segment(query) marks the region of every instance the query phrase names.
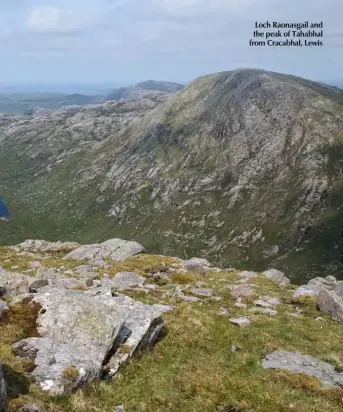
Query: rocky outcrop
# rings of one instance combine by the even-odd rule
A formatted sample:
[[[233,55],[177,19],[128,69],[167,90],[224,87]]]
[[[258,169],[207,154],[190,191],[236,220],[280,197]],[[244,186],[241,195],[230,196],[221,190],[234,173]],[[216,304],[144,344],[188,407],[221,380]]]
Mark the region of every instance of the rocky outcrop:
[[[317,303],[320,310],[331,315],[333,319],[343,323],[343,301],[341,297],[334,293],[322,287],[317,298]]]
[[[100,244],[96,244],[83,246],[74,250],[65,256],[65,259],[82,260],[86,260],[95,265],[103,266],[106,265],[105,259],[109,259],[115,261],[119,261],[124,260],[127,258],[144,252],[144,247],[137,242],[127,241],[119,239],[110,239]]]
[[[336,372],[334,366],[326,362],[324,362],[308,355],[303,355],[299,353],[279,350],[271,353],[262,361],[262,367],[265,369],[280,369],[287,370],[294,373],[302,373],[313,377],[319,380],[323,386],[333,388],[340,388],[343,384],[343,373]]]
[[[161,317],[162,311],[157,307],[146,305],[123,295],[112,297],[109,293],[73,291],[60,288],[53,288],[49,286],[34,296],[32,302],[38,303],[42,307],[37,320],[39,336],[22,340],[14,344],[13,348],[19,356],[34,360],[36,367],[31,375],[42,389],[57,394],[68,393],[88,380],[97,379],[103,375],[106,366],[111,375],[117,372],[119,366],[138,350],[145,350],[150,348],[156,340],[163,325],[163,321]]]
[[[11,247],[16,252],[21,252],[25,251],[30,252],[41,252],[62,251],[66,251],[75,249],[81,246],[81,245],[75,242],[50,242],[43,240],[35,240],[29,239],[24,242]]]

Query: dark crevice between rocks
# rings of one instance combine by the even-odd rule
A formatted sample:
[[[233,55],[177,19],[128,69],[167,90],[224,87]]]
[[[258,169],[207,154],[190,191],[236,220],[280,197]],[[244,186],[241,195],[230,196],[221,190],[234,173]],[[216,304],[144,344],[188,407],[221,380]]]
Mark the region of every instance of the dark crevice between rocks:
[[[151,349],[158,339],[163,328],[164,323],[162,317],[157,317],[151,324],[148,330],[142,339],[137,347],[135,352],[137,352],[145,350],[151,350]]]
[[[39,336],[37,328],[37,321],[38,315],[41,309],[41,305],[35,302],[30,302],[29,298],[18,304],[14,305],[7,311],[3,313],[0,331],[0,343],[3,338],[5,342],[10,336],[8,338],[5,330],[8,325],[13,326],[16,330],[20,331],[20,339],[24,339]],[[8,399],[12,400],[29,393],[30,381],[25,372],[29,373],[33,371],[35,367],[34,360],[36,354],[32,354],[32,359],[22,359],[20,370],[16,370],[7,364],[2,364],[7,388]],[[18,352],[15,354],[21,356]]]
[[[106,368],[110,360],[115,354],[121,345],[123,345],[131,335],[132,331],[124,325],[125,326],[122,326],[116,338],[115,339],[111,348],[108,352],[102,364],[102,365],[104,369],[103,376],[101,377],[106,377],[107,373]]]
[[[17,399],[19,397],[23,395],[27,395],[29,392],[30,384],[30,380],[23,374],[16,371],[7,365],[3,365],[3,371],[7,389],[7,396],[9,400]]]

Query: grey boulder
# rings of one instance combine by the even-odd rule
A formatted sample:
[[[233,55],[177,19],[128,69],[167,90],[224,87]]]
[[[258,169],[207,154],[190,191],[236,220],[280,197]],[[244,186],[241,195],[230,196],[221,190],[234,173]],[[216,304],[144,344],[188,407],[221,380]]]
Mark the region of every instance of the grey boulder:
[[[182,261],[183,266],[187,271],[192,272],[198,274],[202,276],[205,276],[206,272],[205,266],[201,263],[200,263],[198,259],[189,259],[191,260],[186,260]]]
[[[82,246],[74,250],[65,256],[65,259],[80,260],[86,260],[91,263],[96,265],[103,266],[106,264],[105,259],[109,259],[115,261],[122,261],[131,256],[135,256],[136,255],[144,252],[144,247],[137,242],[129,241],[118,239],[111,239],[107,241],[100,244],[94,244],[90,245]]]
[[[343,373],[336,372],[334,366],[326,362],[317,359],[311,356],[302,354],[295,352],[290,352],[279,350],[277,350],[266,356],[266,357],[262,362],[262,367],[265,369],[280,369],[287,370],[294,373],[302,373],[318,379],[325,387],[330,387],[335,388],[343,385]]]
[[[111,287],[115,289],[122,289],[124,290],[134,286],[143,286],[146,280],[144,277],[132,272],[120,272],[115,275],[113,279],[110,280]]]
[[[319,308],[322,312],[330,314],[333,319],[342,323],[343,323],[343,302],[342,298],[335,293],[322,287],[317,298],[317,304]]]
[[[263,272],[262,274],[268,278],[276,282],[281,286],[287,286],[290,282],[290,281],[284,274],[284,273],[278,270],[274,269],[270,269],[270,270]]]
[[[205,297],[209,297],[213,296],[213,291],[212,289],[196,288],[192,288],[191,290],[190,288],[190,293],[197,296]]]
[[[318,296],[321,289],[321,286],[313,284],[311,285],[305,285],[300,287],[294,292],[293,297],[294,298],[298,298],[302,296],[312,296],[316,297]]]

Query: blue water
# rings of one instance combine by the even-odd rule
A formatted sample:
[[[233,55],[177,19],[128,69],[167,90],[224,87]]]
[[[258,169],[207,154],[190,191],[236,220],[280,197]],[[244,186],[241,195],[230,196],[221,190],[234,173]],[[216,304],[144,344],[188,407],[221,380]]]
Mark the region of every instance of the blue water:
[[[11,213],[8,208],[6,204],[5,203],[4,199],[0,196],[0,219],[3,220],[9,220],[11,217]]]

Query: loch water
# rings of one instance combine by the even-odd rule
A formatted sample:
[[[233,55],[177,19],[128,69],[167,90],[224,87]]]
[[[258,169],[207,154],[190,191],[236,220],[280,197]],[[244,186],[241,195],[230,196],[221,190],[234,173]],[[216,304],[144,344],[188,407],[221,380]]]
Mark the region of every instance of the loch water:
[[[7,206],[3,197],[1,195],[0,198],[0,219],[3,220],[7,220],[11,219],[11,213]]]

